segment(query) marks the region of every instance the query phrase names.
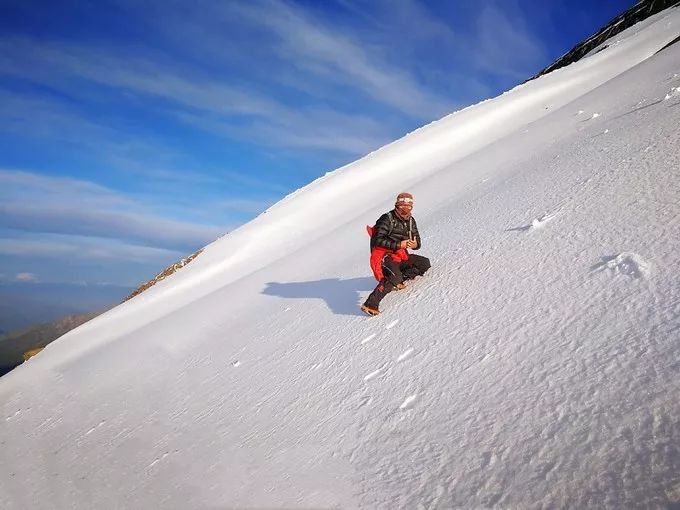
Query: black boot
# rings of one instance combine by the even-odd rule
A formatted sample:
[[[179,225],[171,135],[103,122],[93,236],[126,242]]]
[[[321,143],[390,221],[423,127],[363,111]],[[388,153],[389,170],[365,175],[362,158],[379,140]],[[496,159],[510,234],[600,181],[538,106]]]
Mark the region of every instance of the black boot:
[[[386,295],[394,289],[394,284],[384,278],[376,287],[361,307],[362,311],[370,315],[376,315],[380,313],[379,308],[379,304]]]

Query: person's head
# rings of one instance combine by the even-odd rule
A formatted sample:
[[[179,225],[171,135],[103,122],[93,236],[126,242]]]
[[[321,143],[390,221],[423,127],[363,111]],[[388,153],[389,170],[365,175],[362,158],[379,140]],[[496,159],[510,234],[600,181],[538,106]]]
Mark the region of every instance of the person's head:
[[[404,192],[399,194],[396,198],[395,205],[395,209],[399,216],[405,219],[409,219],[410,218],[414,200],[413,201],[413,196],[409,193]]]

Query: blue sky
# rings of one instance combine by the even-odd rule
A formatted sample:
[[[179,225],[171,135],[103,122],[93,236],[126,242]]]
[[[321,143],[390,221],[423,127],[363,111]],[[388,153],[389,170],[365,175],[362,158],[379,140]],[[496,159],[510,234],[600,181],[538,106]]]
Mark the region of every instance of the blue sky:
[[[4,0],[0,6],[0,281],[136,285],[177,260],[250,219],[292,191],[322,175],[455,110],[503,92],[539,71],[635,2],[619,0],[509,0],[487,1],[348,0],[248,1],[99,0],[71,2]]]

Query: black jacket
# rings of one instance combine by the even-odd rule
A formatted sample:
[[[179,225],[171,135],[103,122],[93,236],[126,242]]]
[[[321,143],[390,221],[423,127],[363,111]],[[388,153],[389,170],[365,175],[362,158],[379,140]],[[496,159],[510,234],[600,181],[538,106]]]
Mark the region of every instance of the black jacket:
[[[421,247],[421,241],[416,222],[412,216],[409,220],[402,220],[394,210],[382,215],[376,222],[371,239],[371,248],[380,247],[397,251],[402,240],[414,239],[418,242],[415,251]]]

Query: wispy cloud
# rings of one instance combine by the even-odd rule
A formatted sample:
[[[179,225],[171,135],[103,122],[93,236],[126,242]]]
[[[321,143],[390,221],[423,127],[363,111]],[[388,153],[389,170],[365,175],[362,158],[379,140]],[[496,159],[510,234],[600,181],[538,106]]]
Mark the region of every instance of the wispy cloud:
[[[215,212],[210,206],[211,196],[221,192],[253,194],[280,197],[289,192],[290,188],[257,174],[245,175],[232,169],[237,165],[225,160],[207,165],[194,161],[181,153],[179,148],[157,140],[145,140],[143,136],[94,121],[68,101],[59,101],[52,95],[42,97],[32,93],[22,93],[0,89],[0,131],[41,146],[40,154],[62,154],[66,145],[70,149],[67,153],[74,156],[75,170],[86,161],[88,174],[96,180],[115,182],[133,181],[126,196],[128,201],[134,197],[137,207],[152,202],[163,203],[163,210],[174,210],[177,215],[221,223],[230,228],[244,220],[242,216],[209,215]],[[47,194],[46,186],[53,186],[52,197],[61,193],[75,191],[74,185],[95,187],[94,182],[71,181],[67,178],[56,178],[51,181],[43,175],[14,172],[11,178],[6,172],[2,177],[3,194],[8,199],[20,200],[26,193],[31,198],[39,191]],[[71,166],[62,162],[44,171],[56,174],[72,171]],[[105,197],[90,190],[84,197],[92,197],[100,208],[103,201],[112,199],[112,194]],[[120,200],[124,197],[116,193],[113,198]],[[201,202],[202,208],[196,208],[197,201]]]
[[[348,3],[345,8],[364,23],[342,23],[320,14],[323,9],[283,1],[257,0],[250,2],[203,2],[200,9],[186,9],[180,4],[150,0],[141,7],[137,3],[121,1],[117,4],[164,42],[153,49],[138,43],[96,44],[13,36],[0,39],[0,72],[57,89],[75,101],[74,90],[88,98],[106,100],[111,93],[120,92],[124,98],[137,97],[147,109],[177,117],[192,127],[237,140],[277,147],[363,154],[403,134],[403,118],[432,121],[464,105],[467,98],[484,96],[490,89],[475,75],[479,72],[520,80],[535,69],[545,52],[538,39],[530,34],[522,13],[514,2],[487,3],[467,25],[447,23],[426,4],[415,1]],[[380,118],[389,119],[385,111],[391,112],[393,122],[377,122],[372,112],[383,107]],[[42,127],[53,125],[48,117]],[[404,116],[395,123],[394,115]]]
[[[70,139],[75,139],[74,133],[90,133],[90,137],[106,141],[110,132],[99,125],[76,115],[62,104],[43,96],[39,97],[35,95],[18,93],[10,90],[0,88],[0,115],[4,121],[0,127],[5,132],[12,132],[22,134],[30,133],[34,137],[51,137],[66,141]],[[0,45],[0,52],[4,50]]]
[[[125,240],[145,246],[158,247],[180,250],[193,250],[210,242],[225,233],[222,227],[192,223],[186,221],[169,219],[150,212],[148,205],[139,203],[114,191],[90,182],[66,178],[49,177],[22,171],[0,170],[0,226],[20,231],[55,233]]]
[[[219,117],[207,117],[198,113],[176,111],[177,117],[198,129],[223,135],[235,139],[269,145],[298,149],[313,149],[357,155],[363,155],[389,142],[391,138],[387,136],[383,127],[370,119],[360,116],[352,116],[326,110],[327,111],[292,111],[276,118],[256,119],[244,124],[235,124]]]
[[[29,201],[37,198],[41,203],[59,201],[67,202],[76,197],[79,204],[90,207],[94,206],[103,207],[132,205],[132,201],[117,193],[101,185],[91,182],[65,177],[56,177],[17,170],[0,169],[0,196],[5,201],[13,200],[18,201]]]
[[[526,79],[538,70],[538,66],[545,63],[546,53],[544,44],[528,30],[525,18],[518,9],[511,9],[512,2],[506,4],[501,8],[492,2],[484,5],[477,22],[478,44],[479,57],[478,62],[479,67],[493,74],[504,75],[520,80]]]
[[[138,204],[153,199],[141,194],[154,195],[153,200],[176,204],[175,208],[196,216],[196,198],[210,190],[223,189],[228,192],[256,190],[259,195],[266,193],[273,197],[280,197],[291,191],[288,187],[258,175],[249,175],[232,169],[235,165],[227,161],[205,166],[166,142],[146,139],[142,136],[90,120],[86,114],[67,102],[59,102],[52,96],[39,96],[33,93],[19,93],[0,88],[0,131],[38,142],[44,149],[53,143],[57,152],[66,144],[74,149],[80,159],[85,157],[90,162],[92,176],[99,178],[108,172],[116,173],[106,180],[134,179],[134,193]],[[5,173],[2,177],[2,184],[11,189],[5,189],[5,196],[18,198],[29,188],[32,194],[48,185],[56,187],[52,195],[74,190],[75,185],[97,186],[93,183],[59,178],[50,181],[46,176],[14,171],[12,179]],[[207,120],[205,115],[197,115],[191,119],[202,131],[222,130],[223,126]],[[210,212],[209,199],[202,199],[204,206],[201,211]],[[90,193],[100,205],[102,200],[111,198]],[[115,194],[115,200],[122,200],[122,195]],[[243,134],[234,128],[235,136]],[[57,173],[64,170],[56,168],[52,172]]]
[[[247,90],[210,76],[198,69],[187,69],[182,73],[162,58],[155,60],[129,54],[120,49],[88,48],[61,42],[43,43],[38,44],[32,40],[15,38],[0,41],[0,49],[14,47],[14,52],[25,56],[21,62],[6,59],[0,61],[0,71],[67,91],[71,89],[73,80],[85,80],[105,87],[117,89],[155,98],[158,102],[146,106],[189,123],[192,127],[264,145],[332,150],[358,155],[374,149],[390,140],[390,128],[379,123],[362,114],[351,114],[301,105],[291,106],[251,90]],[[22,104],[20,109],[16,105],[6,113],[23,129],[32,117],[24,114],[30,105]],[[50,116],[59,118],[60,124],[72,125],[72,119],[57,111]],[[49,116],[43,125],[48,127],[54,125]]]
[[[152,262],[160,264],[165,260],[177,260],[186,255],[186,252],[128,244],[113,240],[95,239],[85,237],[54,235],[46,236],[42,235],[33,237],[7,238],[0,238],[0,255],[65,259],[84,261],[101,261],[112,260],[119,261]]]
[[[89,156],[99,167],[121,171],[151,179],[172,182],[181,182],[190,179],[194,182],[209,178],[194,171],[190,177],[184,173],[165,168],[185,159],[182,152],[157,139],[151,139],[139,133],[131,133],[107,124],[105,120],[95,121],[92,115],[75,106],[71,101],[60,100],[54,95],[50,95],[27,92],[21,93],[0,88],[0,117],[4,120],[0,125],[0,132],[15,135],[27,140],[34,140],[43,145],[51,143],[65,145]],[[49,79],[45,76],[44,82],[49,84]]]
[[[438,84],[447,83],[442,74],[443,69],[455,86],[451,91],[453,97],[461,100],[469,95],[483,95],[489,93],[490,89],[485,76],[480,76],[479,71],[483,70],[485,74],[513,80],[524,80],[534,73],[537,66],[546,64],[546,53],[545,44],[528,26],[528,15],[535,16],[539,9],[532,6],[530,14],[515,0],[490,0],[476,5],[440,4],[410,0],[395,2],[388,0],[375,0],[369,3],[342,2],[354,15],[367,17],[376,29],[386,32],[404,56],[404,60],[427,74],[436,75]],[[426,49],[436,49],[436,59]],[[404,33],[408,33],[408,38],[399,37]]]
[[[370,47],[335,30],[322,20],[314,18],[301,9],[287,3],[266,1],[224,5],[224,17],[236,14],[252,24],[266,28],[276,35],[283,55],[288,62],[320,75],[327,79],[332,76],[346,85],[360,90],[376,101],[388,105],[416,118],[429,119],[440,117],[451,110],[452,100],[430,92],[404,69],[390,63],[388,59],[377,51],[370,51]]]
[[[156,2],[158,21],[151,21],[147,10],[130,3],[121,4],[158,33],[164,32],[160,25],[173,27],[165,30],[166,42],[175,38],[175,46],[161,51],[138,45],[87,45],[61,40],[36,40],[26,37],[6,37],[0,40],[0,72],[39,83],[72,96],[72,90],[81,90],[90,99],[118,92],[129,99],[130,92],[160,115],[170,115],[195,128],[235,140],[275,147],[341,152],[355,156],[365,154],[404,133],[404,118],[432,121],[464,105],[463,98],[484,96],[490,89],[474,76],[473,69],[516,79],[525,78],[542,54],[542,45],[528,33],[520,9],[486,4],[471,28],[453,30],[423,4],[409,0],[361,5],[368,26],[359,27],[332,23],[311,9],[287,2],[258,0],[250,2],[208,2],[189,14],[180,9],[166,9]],[[211,62],[196,59],[195,51],[210,47],[224,48],[228,58]],[[392,122],[378,122],[370,112],[377,107],[393,112]],[[33,126],[34,130],[49,129],[54,123],[43,112],[44,123]],[[61,125],[69,126],[69,118],[49,107]],[[234,45],[245,47],[241,62],[235,62]],[[33,116],[20,114],[12,122],[18,126]],[[91,132],[100,132],[100,139],[111,140],[96,124]],[[250,58],[263,60],[261,67],[245,61]],[[449,58],[431,58],[433,49]],[[410,46],[402,42],[404,32],[409,34]],[[296,94],[285,90],[286,86],[298,87]],[[253,47],[253,40],[261,40],[260,47]],[[429,86],[435,80],[445,85]],[[418,64],[421,59],[428,63],[427,67]],[[395,123],[394,115],[404,116]],[[263,46],[270,50],[261,56]],[[183,52],[179,60],[173,53]]]
[[[104,210],[85,210],[79,205],[70,205],[65,203],[46,205],[30,205],[14,202],[0,204],[0,226],[13,229],[36,232],[60,233],[119,239],[130,241],[145,245],[188,250],[207,244],[225,233],[221,228],[171,220],[147,214]]]

